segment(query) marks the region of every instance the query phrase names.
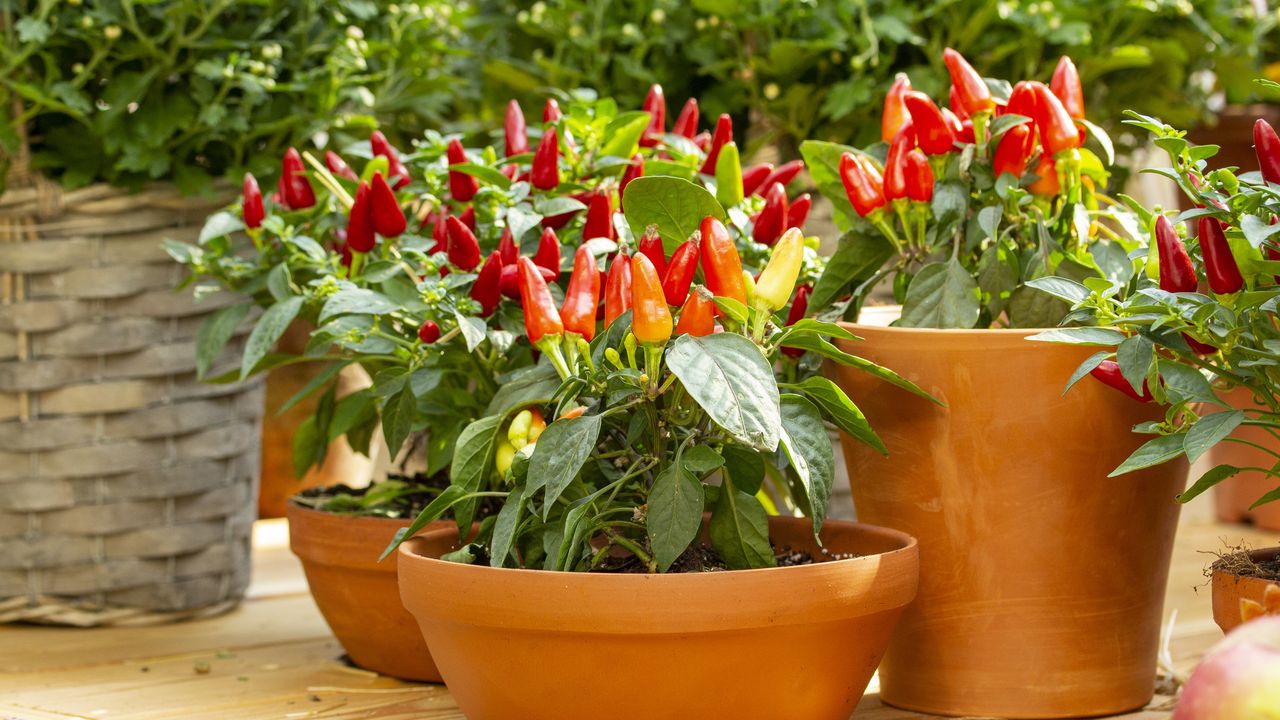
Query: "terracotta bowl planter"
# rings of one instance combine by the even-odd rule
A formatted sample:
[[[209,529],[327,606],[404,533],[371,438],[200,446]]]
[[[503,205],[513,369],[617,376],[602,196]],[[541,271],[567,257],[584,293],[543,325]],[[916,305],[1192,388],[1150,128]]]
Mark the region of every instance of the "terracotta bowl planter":
[[[1213,612],[1214,620],[1225,634],[1242,623],[1240,605],[1241,600],[1247,599],[1262,603],[1264,590],[1270,584],[1280,584],[1280,580],[1270,580],[1259,577],[1243,576],[1224,567],[1221,561],[1214,564],[1211,580]],[[1249,557],[1256,563],[1280,559],[1280,547],[1249,551]]]
[[[323,512],[291,503],[287,507],[291,549],[301,560],[313,598],[330,628],[354,663],[363,668],[402,679],[441,682],[440,675],[413,618],[400,602],[396,562],[390,558],[379,564],[378,557],[399,529],[409,525],[410,520],[347,516]],[[454,527],[453,523],[445,521],[428,525],[429,530]]]
[[[1219,520],[1227,522],[1250,522],[1261,529],[1280,530],[1280,503],[1269,503],[1253,510],[1248,509],[1254,502],[1277,486],[1277,481],[1258,471],[1245,471],[1213,487],[1215,512]],[[1202,460],[1197,461],[1195,469],[1204,472],[1219,464],[1228,464],[1240,467],[1270,467],[1275,461],[1274,457],[1258,449],[1237,443],[1220,443],[1212,448]],[[1280,441],[1260,427],[1240,426],[1231,436],[1280,450]],[[1248,389],[1236,388],[1223,398],[1235,408],[1250,408],[1255,404]],[[1222,408],[1214,408],[1210,411],[1217,411]]]
[[[904,329],[858,325],[848,328],[866,341],[842,343],[842,348],[896,370],[948,404],[944,409],[857,371],[832,367],[831,374],[863,411],[890,451],[888,458],[846,437],[843,443],[858,519],[912,533],[920,542],[921,574],[919,599],[906,613],[880,670],[882,700],[902,708],[939,714],[1037,718],[1107,715],[1141,707],[1152,697],[1163,599],[1179,507],[1173,499],[1186,482],[1187,464],[1174,462],[1114,479],[1106,476],[1143,442],[1130,428],[1158,412],[1086,378],[1063,397],[1062,390],[1073,371],[1094,349],[1026,341],[1036,331]]]
[[[855,552],[857,558],[775,569],[671,575],[597,574],[501,569],[436,560],[457,542],[456,529],[424,534],[400,547],[401,596],[428,639],[447,685],[464,714],[472,720],[508,720],[734,718],[845,719],[852,713],[878,664],[896,622],[916,591],[917,553],[915,541],[903,532],[831,520],[821,535],[831,552]],[[773,518],[770,535],[776,544],[816,553],[808,519]]]

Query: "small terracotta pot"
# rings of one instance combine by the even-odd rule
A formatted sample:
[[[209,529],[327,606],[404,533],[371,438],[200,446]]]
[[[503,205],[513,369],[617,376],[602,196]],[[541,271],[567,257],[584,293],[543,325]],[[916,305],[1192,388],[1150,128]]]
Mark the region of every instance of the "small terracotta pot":
[[[840,366],[829,372],[864,413],[889,450],[888,457],[848,438],[842,438],[859,520],[906,531],[920,541],[921,573],[919,600],[908,610],[880,669],[882,700],[896,706],[936,714],[1036,718],[1106,715],[1140,708],[1152,698],[1163,599],[1179,508],[1174,499],[1187,480],[1187,464],[1175,462],[1116,478],[1106,477],[1145,439],[1131,432],[1133,424],[1157,417],[1158,408],[1135,401],[1086,377],[1063,396],[1064,385],[1079,363],[1097,349],[1026,341],[1035,331],[906,329],[855,325],[848,328],[866,341],[841,343],[842,349],[894,369],[947,404],[942,408],[861,372]]]
[[[1259,471],[1245,471],[1214,486],[1215,515],[1221,520],[1227,522],[1250,522],[1259,528],[1267,530],[1280,530],[1280,502],[1269,503],[1252,510],[1250,506],[1261,497],[1277,487],[1278,481]],[[1238,467],[1269,467],[1274,464],[1276,458],[1263,451],[1240,443],[1222,442],[1210,449],[1203,459],[1197,461],[1192,477],[1197,478],[1199,474],[1221,464],[1228,464]],[[1280,442],[1263,428],[1241,425],[1231,436],[1280,451]],[[1224,398],[1232,407],[1244,409],[1256,406],[1250,392],[1244,388],[1237,388],[1225,394]],[[1223,409],[1215,406],[1207,412],[1217,412]]]
[[[821,534],[830,551],[859,553],[860,557],[784,568],[670,575],[573,573],[491,568],[436,560],[457,542],[456,529],[425,534],[403,545],[400,552],[401,596],[428,639],[447,685],[463,713],[473,720],[563,720],[570,717],[649,720],[695,718],[787,718],[794,720],[846,718],[853,712],[883,653],[896,622],[916,591],[917,555],[915,541],[903,532],[831,520]],[[774,518],[769,522],[772,541],[817,555],[808,519]]]
[[[291,549],[301,560],[313,598],[330,628],[354,663],[363,668],[402,679],[441,682],[441,678],[414,619],[401,603],[397,583],[397,563],[393,557],[378,563],[378,558],[398,530],[409,525],[411,520],[348,516],[314,510],[292,502],[287,507]],[[428,525],[427,531],[455,527],[452,522],[442,521]]]
[[[1242,599],[1249,599],[1261,603],[1265,589],[1270,584],[1280,584],[1280,580],[1243,576],[1233,573],[1221,568],[1215,563],[1211,578],[1213,614],[1215,621],[1225,634],[1242,623],[1240,604]],[[1257,550],[1249,552],[1249,556],[1255,563],[1280,558],[1280,547]]]

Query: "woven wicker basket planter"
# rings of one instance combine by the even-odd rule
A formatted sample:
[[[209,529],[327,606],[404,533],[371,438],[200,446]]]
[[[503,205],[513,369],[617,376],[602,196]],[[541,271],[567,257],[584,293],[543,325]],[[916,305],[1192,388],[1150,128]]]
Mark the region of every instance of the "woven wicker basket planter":
[[[164,238],[194,242],[211,203],[184,200],[172,189],[154,189],[132,194],[100,184],[65,193],[44,180],[11,172],[8,190],[0,198],[0,620],[80,625],[157,622],[220,612],[238,603],[249,580],[249,542],[255,511],[263,401],[261,381],[238,385],[209,385],[196,381],[194,342],[203,317],[237,298],[217,295],[196,303],[189,294],[172,292],[184,272],[160,247]],[[211,376],[236,366],[241,334],[210,371]]]

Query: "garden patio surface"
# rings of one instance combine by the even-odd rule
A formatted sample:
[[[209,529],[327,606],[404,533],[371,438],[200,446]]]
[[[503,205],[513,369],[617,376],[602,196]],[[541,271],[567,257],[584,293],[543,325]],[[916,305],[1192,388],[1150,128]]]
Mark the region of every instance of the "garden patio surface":
[[[177,718],[184,720],[220,719],[367,718],[406,720],[464,720],[443,686],[404,683],[347,666],[310,597],[298,562],[289,552],[284,520],[260,521],[255,528],[254,581],[241,607],[219,617],[178,624],[136,628],[78,629],[0,625],[0,720],[130,719]],[[1210,618],[1210,597],[1201,571],[1212,558],[1205,551],[1242,543],[1258,548],[1278,542],[1280,533],[1261,532],[1245,526],[1215,524],[1199,511],[1184,517],[1174,554],[1165,612],[1179,611],[1170,646],[1176,669],[1185,674],[1221,635]],[[878,701],[875,681],[854,716],[860,720],[884,720],[929,717],[886,707]],[[1147,708],[1123,718],[1168,718],[1172,702],[1168,696],[1157,696]]]

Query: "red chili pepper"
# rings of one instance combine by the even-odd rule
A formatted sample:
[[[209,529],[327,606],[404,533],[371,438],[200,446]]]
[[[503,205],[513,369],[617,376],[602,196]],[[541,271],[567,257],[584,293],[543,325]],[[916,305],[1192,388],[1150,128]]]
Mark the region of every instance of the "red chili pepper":
[[[757,190],[762,188],[764,180],[772,174],[774,167],[771,163],[761,163],[744,169],[742,175],[744,197],[756,194]]]
[[[912,201],[926,203],[932,201],[935,183],[935,178],[927,158],[920,150],[913,150],[907,154],[905,173],[907,197]]]
[[[1266,182],[1280,184],[1280,139],[1272,126],[1265,120],[1260,118],[1254,124],[1254,144],[1261,174]]]
[[[1208,282],[1213,292],[1220,294],[1229,294],[1237,292],[1243,287],[1244,281],[1225,235],[1222,224],[1214,217],[1204,216],[1199,219],[1198,234]]]
[[[645,231],[638,244],[638,251],[648,257],[660,276],[666,272],[667,262],[665,255],[665,250],[661,236],[657,231],[656,226],[650,225]]]
[[[753,226],[752,236],[755,241],[765,245],[772,246],[786,229],[786,219],[788,212],[788,200],[785,189],[781,183],[775,182],[768,189],[765,196],[765,205],[757,217]]]
[[[554,123],[560,120],[563,116],[557,101],[553,98],[548,98],[545,102],[541,121],[545,124]]]
[[[518,263],[518,257],[517,261],[503,265],[499,285],[501,294],[509,298],[519,300]],[[543,277],[549,284],[557,278],[554,272],[544,267],[537,266]]]
[[[474,233],[477,229],[474,207],[467,207],[458,217],[461,222],[470,230]]]
[[[702,131],[693,137],[692,140],[697,147],[705,153],[708,151],[711,146],[712,139],[710,131]]]
[[[245,227],[249,229],[259,228],[265,216],[263,197],[257,179],[250,173],[246,173],[243,180],[242,199],[242,216]]]
[[[697,128],[699,116],[699,107],[696,98],[691,97],[687,100],[678,116],[672,129],[672,133],[681,136],[692,139],[697,133]]]
[[[476,178],[465,173],[450,170],[448,174],[450,192],[454,200],[461,202],[469,202],[475,195],[478,190],[478,182]],[[463,164],[469,162],[463,147],[456,137],[449,141],[447,151],[449,165]]]
[[[948,153],[954,150],[956,138],[942,113],[933,100],[923,93],[915,91],[906,93],[904,101],[910,114],[919,146],[927,155],[939,155]]]
[[[854,153],[846,152],[841,157],[839,170],[849,201],[859,216],[866,217],[886,204],[886,200],[882,184],[875,176],[867,172],[862,163]]]
[[[943,58],[951,77],[953,86],[956,88],[958,97],[967,114],[972,116],[981,113],[989,113],[996,108],[989,88],[981,76],[960,53],[951,48],[945,48]]]
[[[712,295],[704,288],[699,286],[689,293],[680,310],[674,333],[678,335],[686,334],[697,337],[709,335],[714,332],[714,319],[716,308]]]
[[[432,232],[432,237],[435,243],[428,253],[433,254],[447,250],[448,241],[447,228],[447,213],[443,212],[437,215]]]
[[[650,260],[644,254],[636,253],[631,257],[632,283],[632,331],[639,342],[646,344],[663,344],[670,338],[673,328],[672,317],[662,291],[662,286],[656,270]]]
[[[592,195],[589,202],[584,223],[583,236],[584,241],[600,237],[612,240],[616,236],[613,224],[613,212],[610,199],[606,192],[601,191]]]
[[[537,345],[544,337],[563,335],[564,327],[545,279],[542,274],[528,257],[520,257],[517,264],[520,291],[526,330],[530,343]]]
[[[559,185],[559,146],[557,130],[553,127],[549,127],[544,133],[536,149],[532,165],[530,179],[535,188],[543,190],[551,190]]]
[[[586,245],[580,246],[575,254],[573,269],[565,294],[565,300],[560,310],[560,317],[566,330],[580,335],[589,342],[594,338],[596,331],[596,320],[601,288],[600,273],[594,256]]]
[[[349,166],[340,155],[330,150],[325,152],[325,158],[326,166],[333,175],[354,181],[358,181],[359,177]]]
[[[273,194],[271,199],[273,203],[282,207],[287,210],[290,209],[284,198],[284,184],[285,178],[283,172],[278,179],[277,187]]]
[[[1007,104],[1005,114],[1015,114],[1023,116],[1034,121],[1038,114],[1037,109],[1036,94],[1030,81],[1020,81],[1014,86]]]
[[[681,244],[672,254],[670,262],[664,270],[657,270],[662,277],[662,289],[668,304],[673,305],[679,305],[688,293],[698,265],[700,252],[698,242],[690,240]]]
[[[793,200],[790,205],[787,216],[786,229],[797,228],[803,229],[812,205],[812,198],[809,193],[805,193]]]
[[[1137,393],[1130,383],[1123,375],[1117,362],[1110,360],[1104,360],[1100,365],[1093,369],[1090,373],[1094,378],[1134,399],[1143,402],[1149,402],[1153,399],[1147,383],[1144,379],[1142,394]]]
[[[701,236],[700,251],[702,269],[707,288],[717,297],[726,297],[746,304],[746,292],[743,280],[741,260],[733,240],[724,224],[713,216],[707,216],[701,222],[699,231]]]
[[[882,113],[881,139],[885,142],[891,142],[903,125],[911,119],[904,101],[905,95],[912,90],[911,82],[906,74],[899,72],[885,97]]]
[[[509,265],[515,265],[519,254],[519,248],[514,239],[511,229],[507,225],[503,230],[498,247],[499,252],[504,266]]]
[[[964,107],[956,87],[953,83],[949,89],[948,101],[950,110],[961,120],[969,119],[970,115]]]
[[[631,162],[623,174],[620,180],[618,189],[620,206],[625,195],[625,189],[633,180],[644,175],[644,158],[638,153],[632,157]]]
[[[316,199],[311,185],[306,175],[302,159],[298,151],[291,147],[284,154],[281,191],[284,201],[289,208],[295,210],[308,209],[316,204]]]
[[[501,281],[504,265],[500,253],[495,251],[484,262],[470,291],[470,297],[478,302],[482,306],[481,314],[486,317],[492,314],[497,308],[501,300]]]
[[[1083,120],[1085,116],[1083,93],[1081,80],[1077,69],[1070,56],[1064,55],[1060,59],[1053,74],[1050,85],[1051,92],[1060,100],[1070,117],[1076,120]]]
[[[441,332],[437,323],[431,320],[425,320],[418,330],[418,337],[423,344],[433,344],[440,338]]]
[[[456,217],[450,215],[446,220],[448,260],[454,265],[468,271],[474,270],[480,263],[481,255],[478,240],[471,230]]]
[[[781,183],[784,187],[790,184],[805,167],[804,161],[800,160],[795,160],[783,164],[775,169],[762,181],[757,191],[770,188],[774,182]]]
[[[710,146],[700,172],[704,174],[714,175],[715,167],[721,148],[732,140],[732,122],[729,114],[721,114],[717,122]]]
[[[509,157],[529,152],[529,146],[525,118],[521,106],[517,100],[511,99],[507,106],[504,120],[505,142],[505,156]]]
[[[1193,292],[1197,289],[1198,281],[1193,264],[1182,241],[1168,218],[1163,215],[1158,215],[1155,225],[1155,234],[1159,263],[1159,285],[1161,289],[1172,293]]]
[[[1035,120],[1041,143],[1047,154],[1052,155],[1080,147],[1080,135],[1071,117],[1062,103],[1045,84],[1031,81],[1030,86],[1035,94]]]
[[[797,289],[786,319],[786,326],[792,326],[806,315],[808,308],[808,303],[812,288],[807,284],[801,286]],[[803,355],[805,351],[798,348],[783,347],[782,352],[791,358],[797,358]]]
[[[534,264],[552,271],[553,275],[552,279],[558,279],[561,262],[561,250],[555,231],[550,228],[545,228],[541,235],[539,244],[533,259]]]
[[[972,121],[968,119],[962,120],[953,112],[948,108],[945,107],[940,109],[944,119],[951,130],[955,138],[962,143],[973,143],[975,139]]]
[[[346,234],[346,244],[353,252],[369,253],[376,245],[375,228],[373,222],[370,193],[370,186],[361,180],[354,197],[354,201],[349,213]]]
[[[1039,159],[1034,171],[1037,179],[1027,187],[1028,191],[1035,195],[1046,197],[1053,197],[1058,195],[1061,189],[1055,162],[1053,158],[1047,154],[1043,154]]]
[[[609,327],[613,322],[618,317],[630,309],[632,300],[632,272],[630,258],[623,252],[619,252],[614,257],[610,264],[604,292],[604,327]]]
[[[395,181],[392,185],[397,190],[402,188],[410,182],[410,177],[407,169],[400,160],[399,155],[380,131],[374,131],[370,138],[370,144],[373,155],[388,158],[388,176]]]
[[[388,238],[397,237],[405,231],[407,226],[405,216],[393,191],[379,172],[374,172],[369,192],[370,209],[373,226],[377,233]]]
[[[505,164],[501,170],[502,174],[510,180],[515,182],[520,174],[518,166],[514,164]]]
[[[665,131],[666,106],[664,94],[661,85],[655,83],[651,87],[641,109],[650,114],[650,122],[643,134],[639,145],[646,147],[652,147],[658,145]]]
[[[907,197],[907,170],[908,156],[915,147],[916,138],[914,134],[912,121],[908,121],[899,130],[892,140],[885,162],[883,190],[885,200],[890,202]]]
[[[1211,355],[1216,353],[1218,349],[1215,346],[1199,342],[1187,333],[1182,333],[1182,337],[1186,341],[1193,352],[1199,355]]]
[[[1010,173],[1016,178],[1021,178],[1025,173],[1031,156],[1034,151],[1034,136],[1029,124],[1023,123],[1008,130],[1000,139],[993,158],[992,167],[994,173],[998,178],[1001,174]]]

